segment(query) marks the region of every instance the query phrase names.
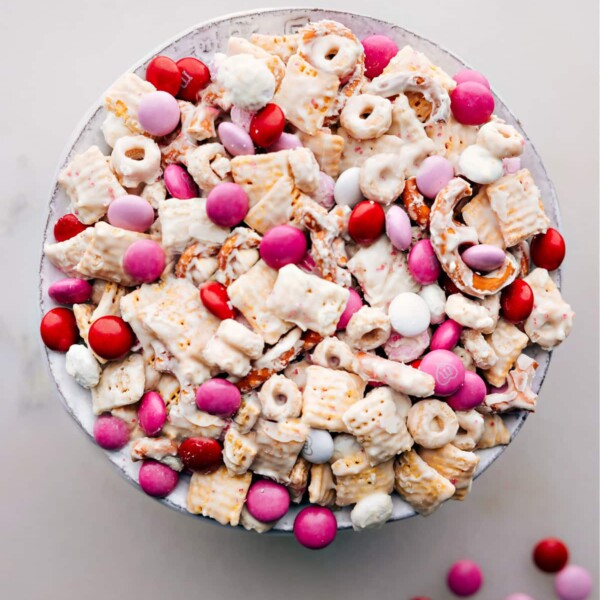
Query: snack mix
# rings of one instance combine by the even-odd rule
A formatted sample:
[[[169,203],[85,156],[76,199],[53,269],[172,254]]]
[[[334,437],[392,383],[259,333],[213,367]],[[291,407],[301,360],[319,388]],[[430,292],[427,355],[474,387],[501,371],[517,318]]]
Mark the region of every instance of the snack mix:
[[[563,237],[550,226],[538,186],[520,158],[526,142],[517,130],[494,115],[494,99],[484,75],[465,69],[451,77],[420,52],[376,34],[361,41],[340,22],[311,22],[292,35],[253,35],[249,40],[233,36],[208,66],[195,58],[156,57],[147,65],[146,80],[127,72],[105,93],[104,148],[95,146],[71,157],[58,182],[72,202],[72,211],[55,222],[55,243],[46,243],[44,256],[67,277],[52,284],[47,292],[58,305],[43,317],[40,334],[49,349],[66,353],[66,371],[91,392],[95,440],[108,451],[127,447],[133,461],[140,461],[139,485],[150,496],[167,497],[177,485],[186,486],[188,511],[261,533],[273,528],[293,504],[309,503],[296,517],[294,531],[300,544],[321,549],[336,538],[336,508],[349,506],[354,530],[380,526],[392,516],[394,492],[424,516],[447,500],[465,500],[480,460],[476,450],[510,443],[510,434],[501,417],[509,411],[535,411],[537,396],[532,387],[537,362],[523,351],[533,344],[550,351],[568,336],[574,315],[548,272],[559,267],[565,252]]]

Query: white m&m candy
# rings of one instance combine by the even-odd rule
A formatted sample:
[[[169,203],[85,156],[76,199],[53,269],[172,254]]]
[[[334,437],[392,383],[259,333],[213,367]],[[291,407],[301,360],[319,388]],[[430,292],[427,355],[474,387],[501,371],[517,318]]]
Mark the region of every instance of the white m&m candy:
[[[334,449],[334,444],[332,436],[326,430],[311,429],[309,433],[302,451],[302,457],[311,463],[316,464],[322,464],[326,462],[332,457]]]
[[[389,316],[391,325],[394,330],[400,334],[407,337],[414,337],[424,332],[430,326],[430,311],[428,306],[424,299],[417,294],[410,292],[405,292],[396,296],[390,305],[389,310]]]

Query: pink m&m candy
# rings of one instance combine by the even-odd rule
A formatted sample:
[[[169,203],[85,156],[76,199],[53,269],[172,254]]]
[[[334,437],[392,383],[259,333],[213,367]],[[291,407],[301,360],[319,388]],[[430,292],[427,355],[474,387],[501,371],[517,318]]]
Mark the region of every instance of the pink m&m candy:
[[[53,301],[62,304],[78,304],[86,302],[91,298],[93,292],[93,288],[91,284],[84,280],[73,278],[68,278],[57,281],[49,286],[48,290],[48,294]]]
[[[446,350],[452,350],[458,343],[462,330],[462,326],[452,319],[448,319],[438,327],[432,336],[430,346],[431,350],[437,350],[441,349]]]
[[[178,473],[169,467],[159,462],[151,460],[145,460],[140,469],[138,479],[140,486],[145,493],[151,496],[158,497],[164,497],[171,493],[175,488],[179,479]]]
[[[483,576],[480,568],[475,562],[468,560],[462,560],[455,563],[450,569],[447,576],[447,584],[451,591],[456,595],[462,597],[466,597],[471,596],[478,592],[483,583]]]
[[[449,396],[455,392],[463,385],[465,378],[465,367],[457,355],[450,351],[446,350],[433,350],[424,356],[418,368],[434,377],[435,383],[434,393],[439,396]]]
[[[238,388],[232,383],[224,379],[213,378],[205,382],[199,386],[196,392],[196,404],[199,410],[218,416],[226,418],[231,416],[236,413],[240,406],[241,402],[241,394]]]
[[[108,208],[107,215],[109,223],[115,227],[137,232],[142,233],[150,227],[154,221],[155,216],[153,208],[148,201],[141,197],[136,195],[123,195],[112,201]]]
[[[398,53],[398,48],[395,42],[386,36],[382,35],[371,35],[364,38],[361,42],[363,46],[365,55],[364,59],[365,65],[365,76],[371,79],[380,75],[393,57]]]
[[[162,273],[165,267],[165,254],[163,249],[157,242],[147,239],[143,239],[132,243],[125,253],[123,260],[123,268],[126,273],[134,279],[143,283],[151,283],[157,280]]]
[[[281,134],[273,144],[266,149],[267,152],[277,152],[283,150],[293,149],[303,147],[301,140],[299,139],[297,135],[285,132],[282,132]]]
[[[468,248],[462,253],[461,258],[467,266],[476,271],[487,272],[500,268],[504,263],[506,259],[505,252],[499,247],[488,244],[477,244]]]
[[[254,112],[239,108],[239,107],[234,105],[231,109],[230,114],[231,121],[236,125],[242,128],[244,131],[249,132],[250,124],[255,113]]]
[[[343,312],[337,325],[337,330],[345,330],[351,318],[363,305],[362,299],[358,293],[353,288],[349,288],[348,290],[350,294],[345,308]]]
[[[327,174],[321,171],[319,174],[319,182],[316,190],[311,194],[311,198],[316,202],[328,210],[332,208],[335,204],[334,193],[335,182],[333,178]]]
[[[454,176],[454,168],[448,159],[440,156],[431,156],[424,159],[417,172],[416,179],[416,184],[419,191],[426,197],[433,200],[437,195],[449,182]]]
[[[267,480],[260,480],[253,483],[249,489],[246,500],[246,506],[251,515],[259,521],[267,523],[278,520],[286,514],[290,505],[290,497],[287,488],[280,484]]]
[[[206,212],[208,217],[212,222],[221,227],[232,227],[239,224],[245,217],[249,208],[249,202],[248,197],[245,191],[240,185],[230,182],[223,182],[214,187],[208,194],[206,205]]]
[[[484,400],[487,392],[486,385],[482,378],[474,372],[466,370],[464,374],[464,381],[462,386],[453,394],[446,398],[446,401],[451,408],[456,411],[467,411],[480,405]]]
[[[412,232],[410,219],[405,211],[399,205],[392,205],[389,209],[386,215],[386,233],[391,242],[394,247],[400,250],[408,250],[412,241]]]
[[[218,135],[222,144],[229,153],[234,156],[243,155],[251,155],[255,154],[255,149],[254,144],[248,132],[234,123],[226,122],[222,122],[218,127]]]
[[[503,170],[505,174],[512,174],[517,172],[521,167],[521,157],[510,157],[508,158],[504,158],[502,161],[503,166]]]
[[[93,431],[94,438],[99,446],[107,450],[117,450],[126,445],[129,440],[129,428],[123,420],[108,414],[99,416],[94,424]]]
[[[430,239],[424,239],[415,243],[410,252],[408,258],[408,266],[411,274],[416,281],[423,285],[428,285],[436,282],[440,275],[441,269],[439,262],[436,256],[432,245]]]
[[[295,227],[288,225],[281,225],[272,228],[265,233],[259,247],[261,257],[267,265],[274,269],[279,269],[286,265],[299,263],[305,255],[307,248],[307,243],[304,233]]]
[[[182,166],[175,164],[171,164],[166,167],[164,171],[164,182],[168,192],[173,198],[182,199],[187,199],[199,197],[198,189],[193,179],[189,174]]]
[[[147,436],[153,436],[159,433],[166,422],[167,412],[163,398],[157,392],[151,391],[143,395],[138,410],[138,417],[139,425]]]
[[[467,81],[458,85],[450,94],[452,112],[457,121],[466,125],[480,125],[488,121],[494,110],[494,99],[492,94],[489,89],[480,83],[472,81]]]
[[[490,85],[487,79],[484,75],[477,71],[465,68],[460,70],[454,75],[453,79],[459,84],[469,81],[476,82],[483,85],[489,89],[490,89]]]
[[[333,513],[329,508],[316,506],[308,506],[299,512],[295,519],[293,529],[295,537],[300,544],[310,549],[321,549],[327,546],[333,542],[337,534],[337,522]]]
[[[164,91],[156,91],[143,96],[140,101],[138,111],[138,119],[141,126],[144,130],[152,135],[159,136],[163,136],[167,135],[175,130],[179,124],[180,120],[180,109],[177,101],[174,96]]]
[[[589,572],[581,566],[573,565],[569,565],[558,573],[555,580],[555,591],[561,600],[585,600],[590,597],[593,587],[593,583],[592,578]]]

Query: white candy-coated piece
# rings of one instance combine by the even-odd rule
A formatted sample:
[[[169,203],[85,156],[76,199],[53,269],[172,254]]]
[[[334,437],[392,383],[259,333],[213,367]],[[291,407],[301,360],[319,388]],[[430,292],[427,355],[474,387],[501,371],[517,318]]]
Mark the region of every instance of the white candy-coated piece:
[[[405,176],[404,171],[399,164],[400,160],[397,154],[385,153],[383,154],[377,154],[366,159],[360,170],[360,188],[364,196],[368,199],[382,204],[387,205],[395,201],[403,191],[405,186]]]
[[[391,303],[388,312],[391,325],[394,330],[404,336],[413,337],[422,333],[429,327],[431,318],[429,306],[421,296],[412,292],[405,292],[397,295]]]
[[[360,188],[360,175],[361,171],[360,167],[352,167],[342,172],[335,183],[334,190],[334,199],[338,205],[353,207],[365,198]]]
[[[458,448],[462,450],[469,451],[475,449],[479,441],[483,435],[485,429],[483,415],[473,409],[468,411],[460,411],[456,412],[459,425],[459,431],[452,443]]]
[[[145,136],[140,135],[121,137],[116,141],[110,159],[112,167],[125,187],[134,188],[143,183],[150,184],[156,181],[162,172],[161,165],[161,152],[156,142]]]
[[[504,174],[502,160],[494,156],[485,148],[477,144],[467,147],[462,153],[458,161],[458,169],[459,173],[464,175],[470,180],[476,183],[483,184],[489,184],[501,178]]]
[[[337,337],[327,337],[316,346],[311,357],[311,361],[313,364],[332,369],[341,369],[351,371],[354,360],[354,354],[348,344]]]
[[[477,136],[477,144],[488,151],[493,156],[500,159],[520,156],[523,152],[525,141],[519,132],[512,126],[497,120],[484,124],[479,130]]]
[[[220,65],[217,76],[217,80],[229,96],[232,104],[239,108],[251,111],[256,111],[265,106],[271,99],[275,91],[276,83],[273,75],[264,62],[248,54],[237,54],[225,58]]]
[[[105,140],[108,145],[113,148],[119,139],[126,136],[130,136],[132,132],[126,125],[122,119],[118,117],[113,113],[109,112],[106,117],[101,126],[101,130]]]
[[[97,385],[99,381],[101,372],[101,368],[93,354],[87,347],[81,344],[74,344],[69,349],[66,354],[65,366],[67,373],[73,377],[78,384],[85,388],[90,389]]]
[[[312,151],[308,148],[298,148],[290,150],[288,156],[289,164],[294,178],[294,182],[297,188],[306,193],[309,194],[315,191],[319,185],[320,171],[319,165]]]
[[[413,405],[408,414],[407,425],[410,432],[416,443],[425,448],[439,448],[453,441],[458,431],[459,425],[456,415],[447,403],[434,399],[420,401]]]
[[[351,522],[355,531],[360,531],[366,529],[372,529],[381,527],[392,516],[393,506],[391,495],[379,492],[365,497],[358,501],[351,513]]]
[[[208,194],[214,187],[223,181],[229,180],[229,174],[231,170],[230,161],[224,147],[218,143],[207,143],[199,146],[187,154],[182,159],[190,174],[200,189]]]
[[[378,96],[367,94],[361,94],[348,99],[340,115],[340,120],[341,124],[352,137],[360,140],[377,138],[384,134],[390,127],[392,122],[392,104],[388,99]]]
[[[258,394],[262,409],[262,415],[266,418],[273,421],[280,421],[290,418],[299,417],[302,410],[302,395],[295,382],[288,378],[282,375],[272,375],[263,385]]]
[[[430,311],[430,318],[431,324],[438,324],[444,321],[446,315],[445,311],[446,301],[446,295],[443,289],[438,285],[434,283],[429,285],[423,286],[418,293],[428,306]]]
[[[363,306],[351,317],[346,328],[346,339],[350,346],[366,351],[375,349],[384,344],[390,336],[391,331],[390,320],[384,311],[378,308]]]
[[[334,450],[331,459],[332,464],[339,460],[352,456],[362,451],[362,448],[357,439],[353,435],[342,433],[335,437],[334,442]]]
[[[494,321],[487,309],[478,302],[468,298],[461,294],[452,294],[447,298],[445,310],[448,317],[465,327],[481,331],[488,330],[494,326]]]

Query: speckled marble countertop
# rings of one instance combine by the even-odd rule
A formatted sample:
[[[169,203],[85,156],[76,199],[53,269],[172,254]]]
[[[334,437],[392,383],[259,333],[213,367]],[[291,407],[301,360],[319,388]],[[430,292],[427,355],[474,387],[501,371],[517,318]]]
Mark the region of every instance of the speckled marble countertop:
[[[528,557],[534,541],[549,534],[563,537],[571,547],[573,560],[592,570],[598,582],[598,232],[598,2],[580,0],[577,11],[566,15],[563,6],[519,0],[505,0],[502,4],[465,0],[446,3],[430,0],[412,3],[328,1],[326,7],[365,12],[398,23],[441,44],[484,72],[534,141],[559,194],[568,253],[564,267],[563,292],[577,313],[576,328],[567,343],[555,352],[537,411],[508,451],[478,482],[466,503],[450,503],[432,517],[394,524],[377,533],[341,534],[343,541],[320,553],[309,553],[285,537],[266,538],[196,522],[153,503],[124,482],[80,432],[61,407],[45,369],[38,339],[37,270],[49,188],[57,161],[69,134],[95,98],[121,73],[160,42],[198,21],[251,6],[238,0],[223,0],[217,4],[180,0],[175,8],[158,0],[106,0],[90,4],[69,0],[44,4],[25,0],[0,7],[0,69],[3,91],[0,119],[3,190],[0,217],[0,254],[7,277],[0,303],[0,344],[3,412],[0,421],[0,452],[3,462],[0,508],[0,597],[20,599],[100,599],[186,597],[262,600],[315,598],[402,600],[421,594],[440,600],[450,597],[443,583],[446,567],[457,558],[472,557],[482,564],[487,580],[479,600],[501,600],[512,591],[526,591],[538,600],[552,599],[551,579],[535,571]]]

